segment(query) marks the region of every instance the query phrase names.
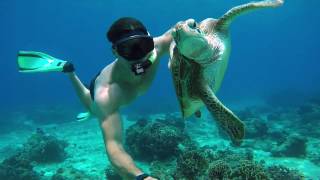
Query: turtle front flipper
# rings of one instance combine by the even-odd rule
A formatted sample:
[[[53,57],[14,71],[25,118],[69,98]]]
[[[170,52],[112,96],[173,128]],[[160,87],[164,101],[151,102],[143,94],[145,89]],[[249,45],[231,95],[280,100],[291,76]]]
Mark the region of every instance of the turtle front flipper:
[[[212,115],[216,120],[221,127],[226,131],[235,145],[240,145],[244,136],[245,132],[245,128],[244,124],[233,112],[223,105],[215,95],[211,88],[207,85],[203,85],[200,89],[199,95],[202,100]]]
[[[228,27],[235,18],[240,15],[253,10],[272,7],[277,7],[283,4],[284,2],[284,0],[263,0],[265,1],[253,2],[237,6],[231,9],[221,17],[218,19],[217,26],[215,27],[222,29],[227,29]]]

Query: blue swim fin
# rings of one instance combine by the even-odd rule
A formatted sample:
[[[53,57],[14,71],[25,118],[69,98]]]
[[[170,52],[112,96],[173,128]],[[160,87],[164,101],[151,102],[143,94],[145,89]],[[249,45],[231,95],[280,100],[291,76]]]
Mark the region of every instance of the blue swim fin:
[[[19,72],[60,72],[62,71],[64,66],[67,62],[68,61],[61,60],[53,57],[41,52],[29,51],[19,51],[18,56],[18,61],[17,59],[18,64]]]
[[[91,116],[91,113],[89,112],[82,112],[84,113],[79,113],[76,118],[78,122],[84,121],[88,120]]]

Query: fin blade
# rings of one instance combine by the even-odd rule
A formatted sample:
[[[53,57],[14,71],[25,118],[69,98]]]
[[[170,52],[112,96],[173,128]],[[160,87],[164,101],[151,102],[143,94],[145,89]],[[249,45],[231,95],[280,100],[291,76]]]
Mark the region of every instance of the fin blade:
[[[20,72],[51,72],[53,71],[58,72],[63,70],[63,67],[67,61],[64,61],[53,57],[41,52],[29,51],[19,51],[17,60],[19,71]]]
[[[76,118],[78,122],[80,122],[88,120],[91,116],[90,112],[82,112],[84,113],[79,113]]]

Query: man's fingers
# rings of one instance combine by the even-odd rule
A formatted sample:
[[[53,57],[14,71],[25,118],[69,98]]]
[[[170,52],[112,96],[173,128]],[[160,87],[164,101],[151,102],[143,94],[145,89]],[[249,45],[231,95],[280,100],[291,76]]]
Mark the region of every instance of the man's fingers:
[[[159,179],[153,178],[149,176],[150,177],[148,177],[143,180],[157,180]]]

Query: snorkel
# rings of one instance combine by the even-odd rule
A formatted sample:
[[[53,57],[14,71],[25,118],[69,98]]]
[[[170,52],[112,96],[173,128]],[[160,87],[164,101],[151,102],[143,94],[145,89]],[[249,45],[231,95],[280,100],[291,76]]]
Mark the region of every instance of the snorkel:
[[[135,74],[136,75],[140,75],[145,73],[146,69],[150,67],[155,61],[157,57],[156,50],[154,50],[150,53],[152,53],[148,59],[141,62],[135,63],[131,65],[131,69]]]

